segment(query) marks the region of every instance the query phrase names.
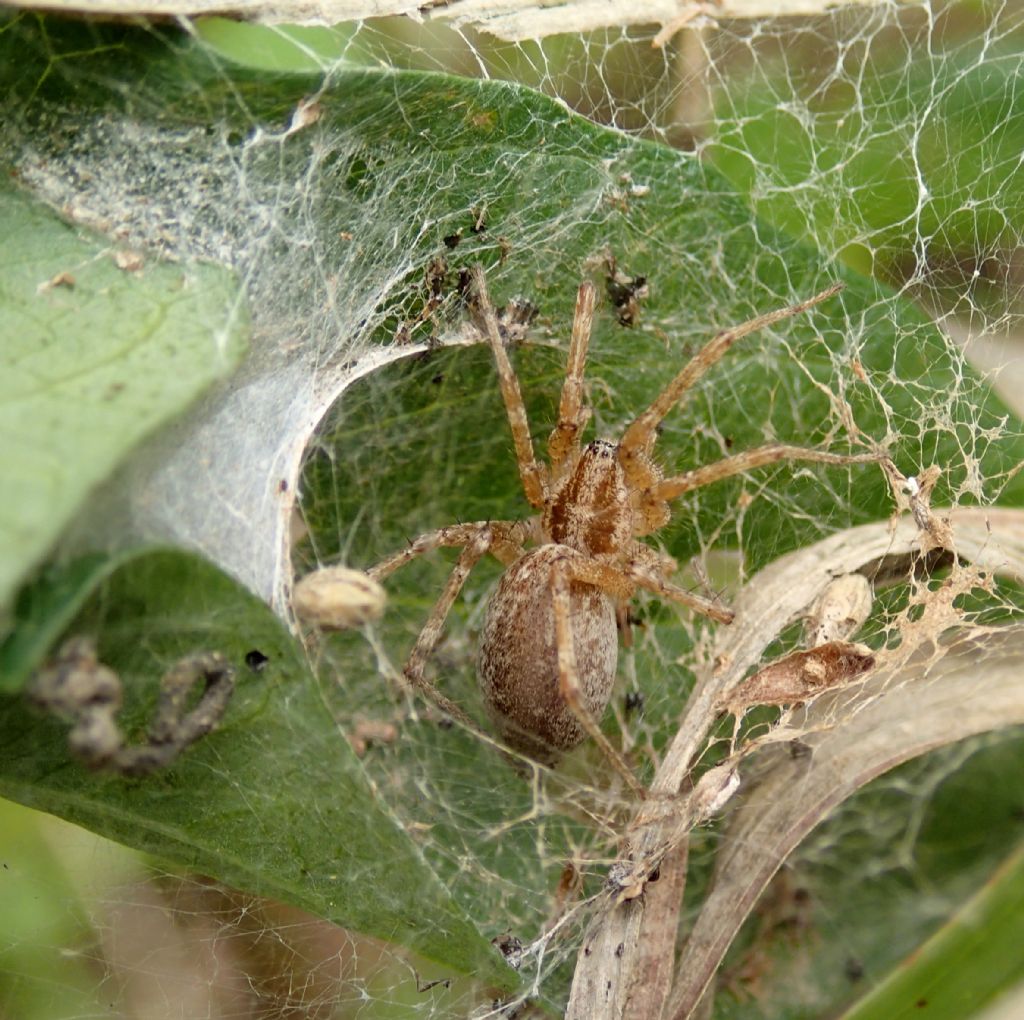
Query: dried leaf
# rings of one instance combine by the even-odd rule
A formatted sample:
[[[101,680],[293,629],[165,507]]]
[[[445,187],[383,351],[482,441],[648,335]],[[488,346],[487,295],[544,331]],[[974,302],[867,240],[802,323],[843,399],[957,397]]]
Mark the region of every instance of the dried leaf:
[[[870,649],[863,645],[842,641],[832,641],[817,647],[794,652],[765,667],[743,682],[729,695],[725,705],[726,711],[738,717],[748,708],[758,705],[790,705],[804,702],[827,690],[856,679],[874,666],[875,658]]]

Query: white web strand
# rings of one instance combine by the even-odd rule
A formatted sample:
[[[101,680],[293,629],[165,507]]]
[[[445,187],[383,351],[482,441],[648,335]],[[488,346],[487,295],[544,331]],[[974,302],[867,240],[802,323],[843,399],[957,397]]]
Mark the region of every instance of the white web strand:
[[[301,459],[316,426],[343,390],[353,381],[391,361],[421,352],[419,344],[366,351],[376,308],[412,268],[407,250],[399,248],[387,225],[375,226],[371,213],[357,228],[361,243],[333,251],[334,268],[329,275],[322,267],[324,255],[303,223],[315,194],[298,183],[292,197],[258,191],[260,175],[247,171],[247,162],[276,158],[287,137],[255,132],[237,165],[227,146],[196,183],[189,158],[179,164],[176,153],[189,154],[195,132],[161,132],[130,121],[105,119],[63,126],[76,140],[70,149],[40,152],[28,146],[17,168],[24,182],[78,223],[115,229],[122,243],[145,250],[155,247],[171,259],[206,258],[231,265],[242,275],[252,305],[255,330],[251,355],[238,375],[133,458],[104,501],[80,528],[90,544],[101,538],[167,541],[191,547],[214,560],[283,614],[287,612],[286,586],[290,576],[289,527]],[[356,264],[372,260],[373,274],[361,274]],[[317,159],[307,164],[308,177],[316,178]],[[278,257],[284,243],[288,258]]]

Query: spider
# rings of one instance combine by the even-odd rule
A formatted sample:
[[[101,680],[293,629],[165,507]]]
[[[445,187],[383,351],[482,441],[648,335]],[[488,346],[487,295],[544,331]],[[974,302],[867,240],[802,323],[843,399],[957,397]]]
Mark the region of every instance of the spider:
[[[525,498],[537,513],[528,519],[459,523],[424,534],[368,572],[379,581],[413,559],[438,547],[458,547],[462,550],[442,592],[421,631],[403,670],[407,681],[443,711],[479,733],[471,719],[427,679],[424,671],[450,610],[472,568],[488,552],[506,566],[487,608],[479,649],[478,674],[484,705],[505,745],[548,767],[590,735],[638,796],[644,792],[627,763],[598,728],[615,682],[618,646],[617,614],[641,588],[728,625],[734,613],[718,601],[683,589],[667,579],[675,568],[673,560],[638,540],[668,524],[671,501],[696,488],[784,459],[839,465],[878,460],[878,454],[843,455],[780,444],[767,444],[667,478],[651,459],[660,423],[695,383],[741,338],[754,331],[805,311],[836,294],[843,286],[838,283],[805,301],[764,314],[715,335],[614,442],[598,438],[583,446],[580,439],[591,413],[583,404],[584,370],[596,303],[595,286],[584,280],[578,290],[558,420],[548,440],[546,466],[535,455],[518,380],[507,354],[481,267],[473,269],[469,313],[492,348]]]

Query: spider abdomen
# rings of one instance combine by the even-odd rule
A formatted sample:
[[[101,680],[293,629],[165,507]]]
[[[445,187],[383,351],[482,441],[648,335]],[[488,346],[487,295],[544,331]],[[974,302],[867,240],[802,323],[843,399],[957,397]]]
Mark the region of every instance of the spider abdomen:
[[[478,674],[485,706],[507,745],[551,766],[563,752],[575,747],[587,735],[559,690],[558,659],[551,578],[553,569],[582,555],[569,547],[548,543],[523,555],[505,571],[488,605],[480,647]],[[594,585],[573,581],[570,585],[570,616],[577,675],[584,704],[593,718],[600,720],[610,698],[616,675],[618,643],[614,602]]]

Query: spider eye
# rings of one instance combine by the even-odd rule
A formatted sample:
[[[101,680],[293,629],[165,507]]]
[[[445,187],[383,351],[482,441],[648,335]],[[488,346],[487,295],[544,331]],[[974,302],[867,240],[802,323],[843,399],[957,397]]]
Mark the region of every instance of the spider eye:
[[[594,440],[587,445],[586,453],[596,455],[607,457],[614,456],[616,449],[616,445],[606,440]]]

